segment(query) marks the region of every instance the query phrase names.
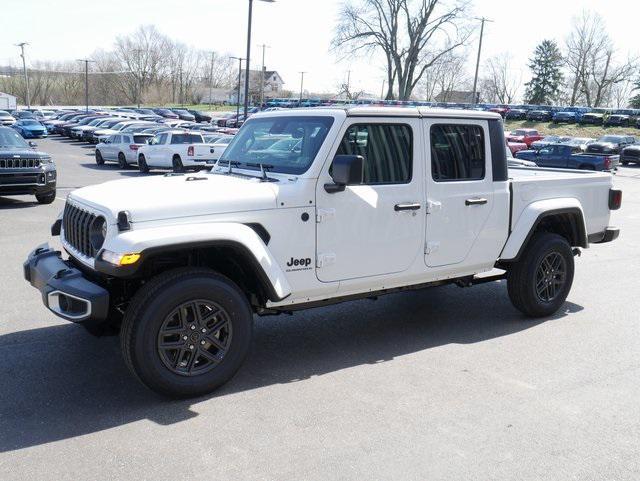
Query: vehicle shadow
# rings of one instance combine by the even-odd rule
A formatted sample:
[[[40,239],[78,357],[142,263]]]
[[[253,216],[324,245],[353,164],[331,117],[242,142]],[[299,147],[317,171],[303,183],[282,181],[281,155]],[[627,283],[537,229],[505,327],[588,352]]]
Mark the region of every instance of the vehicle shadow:
[[[163,175],[171,171],[168,170],[162,171],[152,171],[148,173],[144,174],[139,171],[135,165],[130,165],[130,168],[127,170],[121,170],[116,162],[106,162],[102,165],[98,165],[94,163],[83,163],[79,165],[94,170],[98,170],[119,171],[119,175],[134,177],[142,176],[159,175]],[[89,155],[93,156],[93,154],[85,154]]]
[[[296,382],[356,366],[390,361],[397,357],[448,344],[471,344],[509,335],[535,326],[546,321],[556,320],[582,310],[581,306],[569,302],[552,318],[533,320],[526,319],[509,304],[503,282],[463,290],[450,286],[390,295],[377,301],[361,300],[326,308],[318,308],[288,316],[256,318],[253,350],[234,379],[208,397],[220,397],[274,385]],[[122,360],[117,337],[94,338],[77,325],[65,324],[12,333],[0,337],[0,378],[3,384],[0,393],[0,453],[83,435],[145,419],[164,425],[175,424],[198,415],[189,409],[192,403],[206,401],[207,397],[195,400],[167,401],[141,386],[128,371]]]
[[[4,210],[26,208],[35,206],[40,204],[34,199],[36,198],[31,195],[32,201],[23,201],[18,199],[2,197],[0,195],[0,210]]]

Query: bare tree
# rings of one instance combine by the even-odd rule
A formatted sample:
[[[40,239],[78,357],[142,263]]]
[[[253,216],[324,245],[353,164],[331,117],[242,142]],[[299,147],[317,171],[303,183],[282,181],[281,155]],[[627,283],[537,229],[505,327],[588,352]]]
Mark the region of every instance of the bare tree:
[[[634,88],[634,82],[631,80],[626,80],[615,84],[611,87],[611,95],[610,104],[617,108],[624,108],[629,106],[632,95]]]
[[[482,91],[485,98],[492,102],[503,104],[509,104],[513,102],[522,83],[522,73],[514,74],[509,66],[513,64],[513,56],[507,52],[504,52],[488,59],[485,63],[485,75],[482,81]]]
[[[350,56],[363,52],[379,52],[384,55],[387,66],[387,98],[393,98],[396,86],[399,99],[406,100],[410,98],[413,90],[423,77],[426,71],[439,61],[442,57],[464,45],[471,33],[465,18],[468,2],[461,0],[450,2],[443,0],[349,0],[342,8],[332,47],[341,50]]]
[[[467,56],[465,50],[454,52],[449,52],[443,56],[428,69],[425,72],[416,90],[422,98],[430,101],[434,100],[439,93],[439,100],[446,102],[452,91],[470,89],[471,79],[465,69],[467,62]]]

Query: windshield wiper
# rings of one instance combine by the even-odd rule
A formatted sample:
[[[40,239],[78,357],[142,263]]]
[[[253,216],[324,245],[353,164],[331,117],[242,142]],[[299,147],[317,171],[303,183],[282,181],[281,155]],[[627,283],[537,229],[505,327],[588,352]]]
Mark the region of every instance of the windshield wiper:
[[[226,162],[228,163],[228,167],[227,174],[231,174],[232,172],[232,166],[238,166],[242,163],[238,161],[229,160],[225,159],[219,159],[217,163],[218,164],[220,164],[222,162]]]
[[[267,175],[268,170],[269,170],[274,168],[274,166],[270,164],[260,163],[248,163],[245,165],[252,167],[258,167],[260,168],[261,176],[261,180],[264,181],[269,181],[270,179]]]

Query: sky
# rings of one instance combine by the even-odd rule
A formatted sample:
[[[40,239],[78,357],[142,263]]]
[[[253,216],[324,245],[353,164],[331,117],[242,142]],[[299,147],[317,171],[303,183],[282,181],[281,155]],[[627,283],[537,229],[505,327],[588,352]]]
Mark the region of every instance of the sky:
[[[99,2],[71,0],[1,0],[3,13],[0,18],[0,65],[18,65],[20,58],[16,43],[27,42],[27,60],[71,60],[88,56],[98,48],[110,49],[116,36],[129,34],[142,24],[152,24],[169,37],[199,49],[216,51],[244,57],[246,52],[247,0],[103,0]],[[304,89],[313,92],[333,92],[344,81],[349,69],[352,88],[379,95],[384,77],[384,62],[375,56],[364,56],[342,59],[330,47],[342,0],[276,0],[273,4],[254,0],[251,65],[259,69],[262,52],[258,44],[267,44],[265,64],[269,70],[278,70],[285,82],[285,88],[297,92],[300,88],[300,72],[305,71]],[[527,61],[536,45],[544,39],[554,39],[562,43],[569,30],[572,17],[584,10],[595,11],[602,16],[620,56],[640,55],[640,44],[637,40],[640,14],[640,0],[537,0],[533,2],[521,2],[490,0],[473,0],[473,15],[489,17],[494,22],[486,24],[483,45],[482,60],[508,51],[514,58],[510,69],[525,82],[529,79]],[[468,48],[468,73],[473,74],[479,36],[477,31]]]

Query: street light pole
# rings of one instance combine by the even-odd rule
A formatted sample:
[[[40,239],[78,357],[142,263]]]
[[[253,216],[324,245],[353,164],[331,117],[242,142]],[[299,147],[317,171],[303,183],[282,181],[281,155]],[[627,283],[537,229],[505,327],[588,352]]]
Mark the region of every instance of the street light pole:
[[[30,108],[30,100],[29,83],[27,71],[26,66],[26,61],[24,51],[24,47],[29,44],[26,42],[22,42],[15,45],[21,48],[21,55],[23,66],[23,71],[25,80],[26,90],[26,99],[27,108]]]
[[[236,121],[237,123],[239,117],[240,101],[240,90],[242,71],[242,62],[244,59],[240,57],[233,57],[232,55],[231,59],[234,59],[239,61],[239,69],[238,80],[237,93],[237,97],[236,106],[237,104],[236,113]],[[246,83],[246,78],[245,80],[245,85]],[[245,114],[245,118],[246,120],[246,116]]]
[[[86,113],[88,113],[89,107],[89,103],[88,84],[88,66],[89,62],[95,62],[89,59],[77,59],[77,61],[86,63],[85,64],[85,99]]]
[[[304,75],[308,72],[301,71],[303,72],[300,72],[301,76],[300,97],[299,95],[299,106],[301,106],[303,90]]]
[[[210,70],[209,83],[209,102],[210,110],[212,107],[212,97],[213,81],[213,77],[214,59],[215,53],[216,52],[212,51],[210,52],[211,56]]]
[[[477,82],[478,78],[479,66],[481,55],[483,36],[484,26],[485,22],[493,22],[492,20],[482,17],[477,20],[481,20],[481,26],[477,59],[474,78],[473,89],[473,94],[472,103],[474,106],[477,102]]]
[[[263,45],[258,45],[263,48],[262,49],[262,64],[260,78],[260,107],[261,109],[264,103],[264,87],[265,59],[265,52],[266,48],[269,48],[269,46],[265,44],[261,44]]]
[[[252,14],[253,0],[249,0],[248,16],[247,37],[246,65],[245,69],[246,73],[245,75],[244,98],[244,114],[246,119],[248,111],[249,78],[250,68],[251,35],[252,18]],[[272,3],[276,0],[259,0],[265,2]]]

